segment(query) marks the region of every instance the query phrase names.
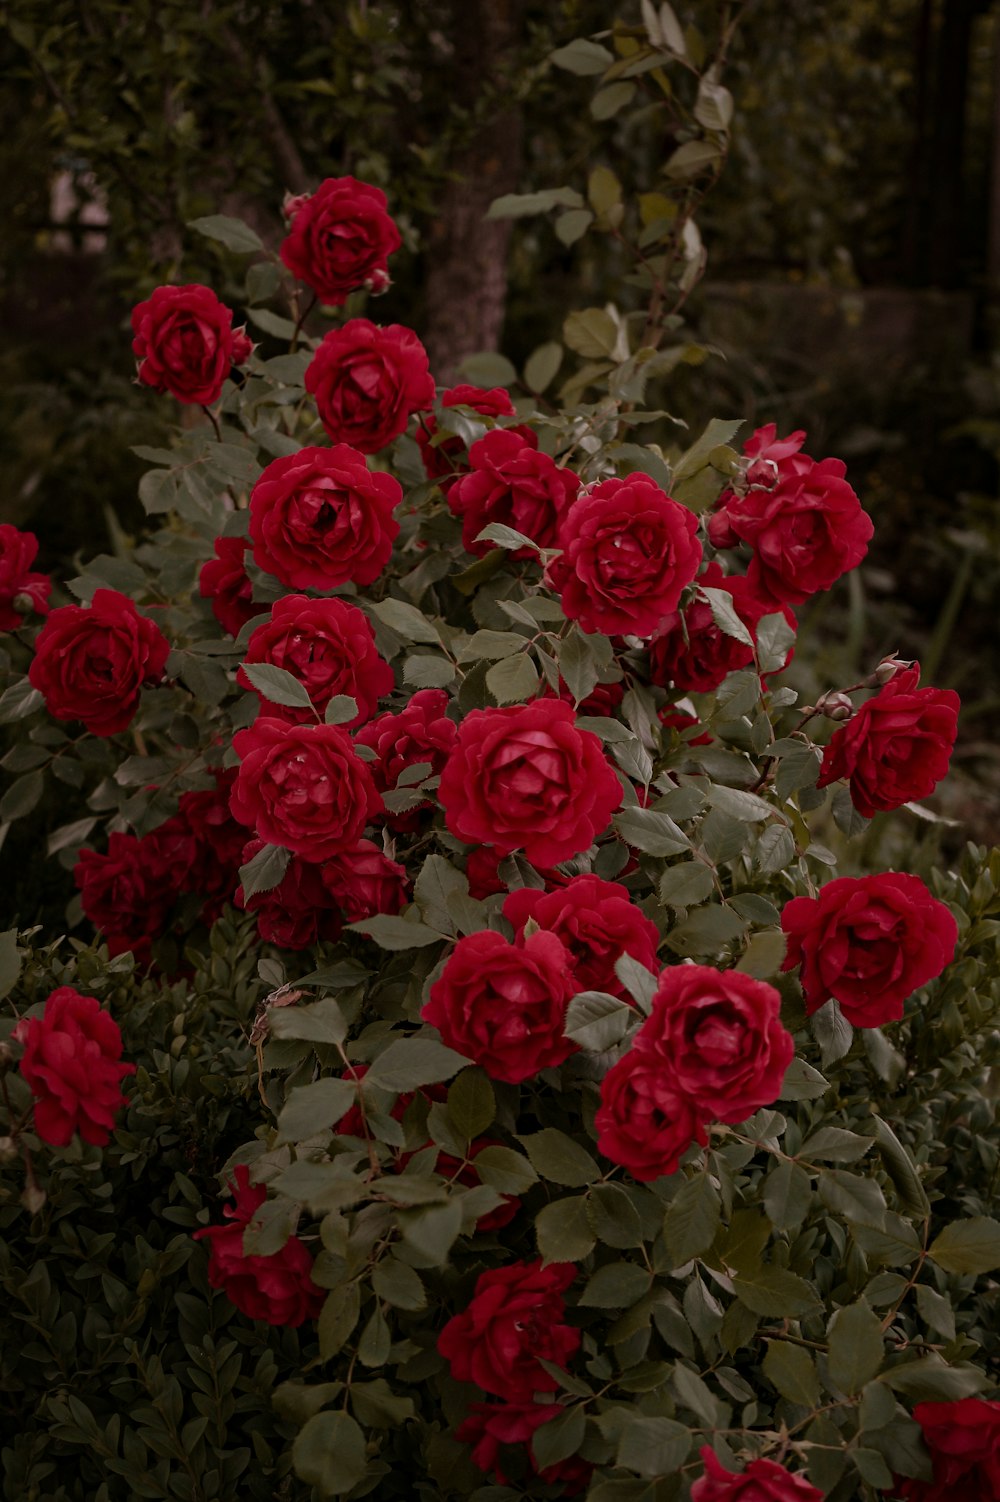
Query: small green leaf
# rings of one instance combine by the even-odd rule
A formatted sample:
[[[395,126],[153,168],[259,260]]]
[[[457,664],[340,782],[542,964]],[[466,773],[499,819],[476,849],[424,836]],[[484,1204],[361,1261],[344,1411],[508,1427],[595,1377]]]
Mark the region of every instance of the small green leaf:
[[[290,1092],[287,1101],[278,1118],[279,1139],[284,1142],[306,1140],[334,1127],[356,1100],[356,1085],[351,1079],[325,1078],[303,1086],[295,1087]]]
[[[501,1193],[517,1195],[522,1194],[536,1182],[538,1177],[528,1160],[522,1155],[512,1149],[501,1146],[491,1146],[481,1150],[474,1159],[474,1167],[481,1181]]]
[[[401,916],[377,914],[370,918],[361,920],[346,926],[348,931],[362,934],[370,938],[383,949],[397,951],[426,947],[442,940],[441,934],[419,922],[412,922]]]
[[[661,903],[676,909],[695,906],[711,897],[715,889],[715,882],[712,870],[708,865],[696,860],[682,862],[669,868],[660,879],[659,892]]]
[[[542,1209],[536,1218],[535,1227],[538,1249],[545,1263],[556,1262],[580,1262],[592,1251],[596,1240],[587,1215],[587,1195],[556,1200]]]
[[[604,1052],[620,1042],[626,1031],[633,1013],[631,1008],[618,998],[599,991],[578,992],[570,1001],[567,1011],[564,1034],[586,1050],[597,1053]]]
[[[265,844],[248,862],[239,868],[239,876],[245,900],[258,893],[272,890],[280,884],[287,870],[292,853],[284,847]]]
[[[654,856],[662,857],[677,854],[690,848],[690,840],[673,820],[666,814],[652,809],[635,807],[622,810],[614,818],[615,827],[623,839],[634,848]]]
[[[542,1179],[570,1187],[581,1187],[601,1178],[601,1169],[592,1155],[567,1135],[554,1128],[546,1128],[541,1131],[518,1139],[525,1148],[532,1166]]]
[[[447,1113],[452,1126],[462,1139],[470,1141],[482,1135],[493,1122],[496,1112],[496,1101],[492,1083],[480,1068],[468,1068],[462,1070],[449,1088],[447,1099]]]
[[[292,1451],[293,1464],[298,1478],[317,1488],[322,1497],[336,1497],[351,1491],[363,1478],[367,1465],[366,1446],[363,1431],[345,1411],[322,1411],[310,1418],[295,1439]]]
[[[407,642],[441,645],[439,632],[426,616],[413,605],[393,598],[387,598],[379,602],[373,602],[368,607],[376,617]]]
[[[624,1423],[618,1445],[616,1465],[645,1477],[671,1476],[677,1473],[686,1461],[695,1437],[686,1426],[670,1419],[630,1413]]]
[[[334,1045],[341,1043],[347,1035],[347,1021],[338,1003],[332,998],[323,998],[313,1003],[303,1006],[269,1007],[267,1015],[269,1029],[273,1037],[298,1039]]]
[[[259,236],[246,224],[241,219],[217,214],[202,217],[187,222],[188,226],[207,238],[222,244],[231,250],[241,254],[248,254],[264,250],[264,246]]]
[[[668,1206],[664,1221],[664,1235],[674,1266],[679,1267],[709,1249],[714,1239],[721,1220],[721,1200],[718,1192],[707,1175],[702,1173],[694,1176],[685,1182]]]
[[[776,1229],[792,1229],[801,1224],[808,1213],[812,1198],[812,1185],[808,1173],[796,1163],[786,1159],[768,1174],[764,1182],[763,1204],[768,1217]]]
[[[324,723],[329,724],[345,724],[355,719],[358,714],[358,704],[356,699],[348,695],[335,695],[328,701],[324,714]]]
[[[984,1274],[1000,1267],[1000,1223],[988,1217],[979,1216],[948,1224],[930,1245],[929,1256],[946,1271],[958,1274]]]
[[[812,1356],[802,1347],[784,1340],[767,1340],[767,1351],[763,1363],[763,1373],[781,1395],[791,1402],[811,1409],[820,1406],[820,1386],[815,1362]]]
[[[751,1275],[734,1278],[734,1289],[739,1299],[756,1314],[767,1317],[797,1317],[815,1309],[820,1302],[813,1288],[801,1277],[784,1269],[767,1265]]]
[[[486,686],[498,705],[525,702],[534,696],[538,688],[538,672],[530,658],[523,653],[494,663],[486,674]]]
[[[427,1303],[426,1292],[418,1274],[412,1267],[391,1255],[381,1259],[376,1265],[372,1274],[372,1287],[377,1296],[394,1307],[414,1311],[424,1309]]]
[[[585,38],[578,38],[552,52],[549,59],[555,66],[581,76],[593,75],[606,71],[615,61],[614,54],[604,47]]]
[[[17,947],[17,929],[11,929],[0,934],[0,1000],[4,999],[11,992],[21,974],[22,960]]]
[[[857,1394],[879,1371],[884,1357],[884,1339],[879,1319],[863,1300],[835,1311],[828,1325],[828,1369],[831,1382],[841,1391],[849,1395]]]
[[[634,1263],[618,1262],[604,1265],[591,1276],[579,1298],[579,1304],[587,1307],[628,1309],[649,1291],[651,1275],[648,1270]]]
[[[526,361],[524,369],[524,383],[529,390],[538,393],[544,392],[557,374],[563,359],[563,349],[560,343],[552,340],[535,349]]]

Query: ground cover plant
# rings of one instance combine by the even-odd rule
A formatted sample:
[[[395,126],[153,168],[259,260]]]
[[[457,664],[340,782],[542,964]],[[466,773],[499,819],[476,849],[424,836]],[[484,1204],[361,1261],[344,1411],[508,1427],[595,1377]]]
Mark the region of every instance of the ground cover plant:
[[[244,223],[214,214],[191,227],[246,263],[242,317],[206,284],[159,286],[131,314],[137,380],[184,416],[169,447],[141,448],[148,536],[85,565],[59,604],[24,534],[2,529],[0,621],[8,633],[0,723],[14,728],[2,818],[27,820],[54,779],[79,806],[47,843],[77,885],[68,938],[12,928],[0,939],[2,1198],[4,1496],[68,1502],[133,1498],[591,1498],[595,1502],[994,1498],[1000,1493],[995,1129],[1000,853],[971,848],[954,871],[858,870],[851,853],[872,820],[915,820],[949,768],[959,697],[896,653],[804,703],[790,683],[796,608],[862,564],[874,528],[839,459],[809,456],[806,436],[716,417],[691,435],[658,403],[666,378],[709,353],[684,339],[680,308],[706,263],[693,212],[725,159],[732,102],[720,78],[735,9],[712,40],[685,34],[670,7],[645,7],[642,24],[569,44],[555,61],[597,83],[598,110],[647,109],[649,88],[684,111],[664,190],[633,195],[603,166],[585,184],[500,200],[496,214],[556,213],[558,233],[614,235],[631,261],[623,304],[575,311],[520,372],[498,355],[470,362],[467,381],[439,390],[417,332],[376,318],[401,243],[383,192],[347,174],[286,200],[287,237],[273,258]]]

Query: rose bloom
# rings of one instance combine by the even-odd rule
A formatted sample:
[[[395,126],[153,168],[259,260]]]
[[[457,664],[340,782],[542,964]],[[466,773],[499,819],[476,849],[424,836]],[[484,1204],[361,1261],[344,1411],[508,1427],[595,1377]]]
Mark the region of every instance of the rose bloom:
[[[425,763],[429,766],[428,777],[441,772],[457,739],[458,728],[445,714],[450,699],[442,689],[424,689],[413,693],[402,711],[381,713],[357,731],[355,742],[370,746],[377,754],[377,759],[370,764],[375,786],[380,794],[396,789],[401,775],[409,767]],[[432,805],[425,798],[418,806],[399,812],[386,811],[382,817],[388,827],[401,831],[411,831],[419,825],[421,813]]]
[[[4,523],[0,525],[0,631],[16,630],[22,623],[24,615],[31,609],[38,614],[46,614],[48,610],[47,600],[51,590],[51,580],[44,574],[29,571],[38,552],[38,541],[33,533],[20,531],[11,525]],[[28,603],[15,607],[14,600],[21,597]]]
[[[702,1446],[699,1455],[705,1467],[704,1475],[691,1488],[691,1502],[823,1502],[824,1494],[801,1475],[793,1474],[777,1463],[761,1458],[754,1460],[742,1471],[735,1474],[725,1469],[709,1446]]]
[[[321,302],[332,307],[342,305],[353,290],[364,287],[374,292],[384,292],[390,286],[386,260],[402,243],[398,230],[386,210],[386,196],[380,189],[349,176],[326,179],[312,195],[300,195],[285,202],[290,231],[280,248],[281,259],[293,274],[315,291]]]
[[[921,1427],[923,1439],[933,1461],[933,1481],[923,1481],[896,1477],[894,1495],[906,1502],[965,1502],[995,1502],[1000,1495],[1000,1402],[968,1398],[955,1401],[923,1402],[914,1406],[913,1417]]]
[[[516,1084],[536,1076],[541,1070],[562,1064],[578,1047],[563,1034],[568,1003],[574,989],[566,949],[555,936],[542,930],[516,946],[494,931],[482,931],[458,939],[422,1010],[422,1019],[437,1028],[446,1044],[479,1065],[493,1079]]]
[[[701,723],[697,717],[681,709],[671,702],[658,711],[658,720],[665,730],[677,735],[678,739],[688,746],[695,746],[711,744],[713,740],[712,734],[704,730],[696,736],[685,736],[683,732],[700,728]]]
[[[877,810],[891,811],[908,802],[927,797],[947,773],[956,736],[960,698],[954,691],[917,687],[920,670],[916,663],[900,670],[845,723],[835,731],[824,751],[817,787],[822,788],[842,778],[848,781],[853,805],[863,816],[871,818]]]
[[[595,717],[612,717],[620,706],[624,697],[626,686],[623,680],[597,684],[592,691],[577,704],[575,697],[564,681],[560,677],[559,684],[559,694],[555,695],[549,683],[545,681],[539,693],[539,698],[547,698],[558,697],[571,706],[575,706],[577,713],[582,716]]]
[[[437,1349],[450,1364],[452,1375],[457,1381],[474,1382],[487,1392],[511,1401],[529,1401],[534,1393],[557,1391],[558,1381],[540,1365],[538,1357],[563,1367],[580,1347],[580,1331],[564,1323],[564,1293],[576,1276],[576,1266],[559,1262],[543,1268],[540,1259],[530,1263],[515,1263],[480,1274],[473,1297],[466,1309],[450,1319],[438,1336]]]
[[[305,447],[295,454],[276,459],[267,466],[253,488],[250,499],[250,532],[256,565],[292,589],[329,590],[348,581],[367,586],[379,576],[388,561],[400,527],[392,512],[403,494],[400,484],[391,475],[370,471],[362,454],[344,443],[331,448]]]
[[[784,905],[781,926],[789,940],[783,971],[800,966],[807,1013],[812,1014],[833,996],[839,1002],[845,1018],[856,1027],[876,1027],[902,1018],[904,1001],[919,988],[942,973],[953,958],[958,935],[957,923],[944,903],[934,898],[920,879],[910,874],[880,873],[858,878],[839,878],[826,884],[817,897],[797,897]]]
[[[321,867],[322,880],[328,892],[348,922],[355,922],[379,914],[398,914],[409,901],[409,882],[404,867],[387,856],[371,841],[362,838],[355,846],[336,855]]]
[[[323,868],[293,855],[280,882],[273,888],[245,897],[242,886],[237,887],[234,899],[237,908],[255,913],[259,939],[289,950],[302,950],[322,941],[335,941],[342,931],[342,917],[339,905],[323,881]],[[264,847],[261,840],[248,842],[243,852],[243,864],[247,864]]]
[[[133,350],[139,361],[137,379],[158,391],[168,392],[183,403],[207,406],[217,401],[232,366],[246,362],[254,346],[244,330],[232,329],[233,312],[220,302],[212,290],[200,284],[157,287],[148,299],[132,310]]]
[[[251,727],[236,734],[232,743],[242,760],[231,795],[231,811],[238,821],[254,829],[259,840],[286,847],[309,863],[320,863],[356,845],[366,824],[382,807],[367,766],[355,752],[349,736],[335,725],[296,726],[271,717],[259,717]]]
[[[829,459],[816,463],[797,453],[792,463],[776,463],[777,475],[762,476],[764,483],[752,481],[744,496],[728,493],[725,504],[709,521],[708,532],[713,546],[727,549],[746,542],[754,552],[747,575],[751,589],[762,599],[779,605],[801,603],[818,591],[825,590],[864,559],[875,527],[845,478],[846,467],[840,460]],[[760,461],[751,468],[751,474],[764,468]]]
[[[446,481],[445,490],[457,474],[467,472],[469,467],[465,459],[465,443],[456,435],[448,435],[439,443],[432,442],[439,430],[437,421],[433,414],[424,414],[421,419],[415,435],[427,479]],[[486,389],[467,384],[462,384],[441,392],[440,401],[442,408],[467,407],[481,416],[491,418],[516,415],[513,403],[507,391],[500,387]],[[518,427],[512,430],[520,433],[527,441],[537,447],[537,438],[528,427]]]
[[[185,889],[198,893],[205,901],[200,918],[209,925],[219,917],[225,904],[232,900],[246,841],[246,829],[231,816],[230,795],[236,772],[235,768],[213,770],[215,788],[187,791],[180,798],[177,818],[188,830],[194,843],[194,855],[184,883]]]
[[[499,864],[506,858],[506,854],[491,846],[478,846],[468,852],[466,859],[466,875],[469,882],[470,895],[474,898],[481,899],[493,894],[507,891],[508,887],[499,874]],[[536,868],[548,888],[567,885],[569,878],[553,868]]]
[[[542,929],[554,934],[568,950],[576,990],[597,990],[624,997],[625,990],[615,973],[615,962],[624,954],[629,954],[648,969],[656,970],[659,935],[656,925],[631,902],[621,886],[590,875],[573,876],[562,889],[549,893],[526,887],[510,892],[503,905],[503,914],[513,925],[519,939],[529,918]]]
[[[665,688],[671,685],[682,693],[715,691],[729,673],[751,666],[754,660],[754,648],[726,633],[715,623],[710,604],[697,598],[682,611],[675,611],[665,619],[656,638],[649,645],[650,681]],[[741,576],[726,576],[713,559],[695,582],[699,586],[725,591],[731,596],[734,610],[755,640],[757,624],[765,615],[773,612],[773,605],[757,598],[747,579]],[[795,618],[787,609],[784,614],[794,628]]]
[[[243,1233],[267,1198],[265,1186],[251,1185],[248,1167],[237,1165],[229,1188],[236,1205],[224,1207],[223,1212],[231,1224],[206,1227],[194,1233],[194,1240],[207,1238],[209,1242],[208,1281],[213,1288],[222,1289],[232,1304],[248,1317],[274,1325],[296,1328],[319,1314],[325,1298],[324,1292],[311,1279],[312,1257],[302,1241],[293,1234],[278,1252],[268,1256],[243,1254]]]
[[[778,1097],[787,1068],[794,1056],[794,1040],[780,1022],[780,995],[773,986],[734,970],[720,971],[708,966],[683,964],[667,967],[661,974],[650,1014],[637,1033],[632,1051],[659,1063],[675,1088],[685,1096],[699,1116],[729,1123],[740,1122]]]
[[[569,469],[559,467],[551,457],[538,451],[535,442],[512,430],[495,429],[473,444],[469,452],[471,470],[457,479],[446,494],[451,511],[462,519],[463,545],[467,552],[479,555],[486,553],[494,544],[476,541],[479,533],[490,523],[502,523],[520,532],[544,549],[556,546],[560,526],[580,488],[579,478]],[[513,550],[511,558],[533,558],[534,550],[525,547]]]
[[[317,599],[292,594],[274,603],[269,620],[256,628],[249,639],[243,664],[266,663],[286,670],[302,684],[319,714],[323,714],[331,698],[342,694],[356,699],[358,713],[345,723],[346,729],[372,718],[379,698],[393,692],[394,672],[377,651],[372,630],[361,609],[337,598]],[[262,713],[297,722],[312,722],[316,716],[307,708],[276,705],[254,687],[241,665],[236,681],[259,695]]]
[[[236,637],[249,619],[268,612],[267,603],[255,603],[252,598],[252,585],[245,566],[245,558],[250,545],[246,539],[238,537],[218,537],[213,544],[215,556],[204,563],[199,574],[199,592],[202,598],[209,599],[216,619],[224,631]]]
[[[160,681],[171,646],[153,621],[141,615],[128,597],[114,590],[98,588],[89,607],[67,605],[52,612],[35,641],[35,654],[28,671],[30,683],[44,695],[49,712],[59,720],[80,720],[87,730],[98,736],[108,736],[126,728],[135,715],[143,685]]]
[[[563,611],[587,632],[651,637],[677,608],[683,589],[695,578],[703,553],[697,537],[698,520],[695,514],[669,497],[653,479],[638,472],[623,479],[609,479],[596,485],[576,499],[560,526],[558,545],[564,550],[550,567],[551,582],[561,591]]]
[[[689,1099],[680,1092],[661,1060],[633,1048],[610,1069],[601,1082],[601,1105],[594,1116],[598,1149],[609,1160],[626,1168],[633,1178],[646,1182],[675,1172],[684,1153],[696,1141],[703,1146],[707,1140],[703,1123]]]
[[[73,874],[80,891],[84,914],[106,940],[111,957],[131,950],[140,966],[150,962],[152,942],[164,934],[170,913],[182,891],[187,889],[197,853],[197,842],[183,820],[175,817],[141,838],[129,833],[110,833],[106,853],[81,848]]]
[[[562,702],[545,701],[505,708],[470,711],[459,728],[457,742],[441,774],[439,794],[449,830],[467,843],[492,845],[505,854],[520,848],[535,866],[553,866],[589,848],[623,800],[621,784],[605,758],[599,737],[577,728],[571,707]]]
[[[34,1097],[34,1126],[40,1138],[52,1146],[66,1147],[76,1132],[88,1144],[102,1146],[108,1143],[117,1112],[127,1103],[121,1092],[121,1080],[136,1071],[133,1064],[121,1062],[122,1040],[119,1026],[95,999],[63,985],[49,995],[41,1017],[22,1018],[11,1036],[25,1046],[19,1068]]]
[[[411,414],[433,404],[435,389],[425,349],[414,331],[397,324],[380,327],[366,319],[356,318],[326,334],[305,373],[305,387],[315,399],[320,420],[335,444],[348,443],[365,454],[374,454],[404,432]]]
[[[559,1403],[525,1402],[482,1402],[470,1404],[469,1414],[455,1432],[455,1438],[472,1446],[472,1462],[486,1474],[492,1474],[501,1485],[507,1485],[510,1479],[502,1470],[502,1451],[511,1447],[527,1448],[527,1458],[530,1471],[548,1485],[562,1485],[564,1495],[575,1495],[587,1487],[593,1471],[591,1463],[573,1457],[541,1469],[536,1466],[529,1444],[535,1431],[566,1412]]]

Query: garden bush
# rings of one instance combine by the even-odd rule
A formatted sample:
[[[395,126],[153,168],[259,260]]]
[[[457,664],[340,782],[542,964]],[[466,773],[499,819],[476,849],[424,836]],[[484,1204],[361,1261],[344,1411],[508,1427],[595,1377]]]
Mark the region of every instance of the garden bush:
[[[135,547],[89,561],[55,604],[23,534],[4,529],[0,601],[10,638],[0,722],[13,730],[2,818],[32,820],[53,777],[78,803],[47,845],[78,886],[60,938],[12,928],[1,938],[5,1496],[65,1502],[252,1497],[719,1499],[992,1498],[1000,1494],[996,1297],[996,1093],[1000,853],[971,847],[955,871],[861,870],[852,854],[871,821],[934,819],[922,803],[948,772],[958,699],[895,654],[802,704],[794,686],[795,608],[862,563],[873,527],[838,460],[808,457],[804,437],[715,417],[692,440],[658,403],[666,378],[708,353],[683,339],[678,311],[705,264],[692,213],[727,151],[731,101],[719,78],[728,36],[699,51],[666,5],[610,37],[575,41],[555,60],[597,81],[599,109],[626,108],[641,79],[690,99],[662,192],[630,195],[605,167],[586,186],[500,201],[497,214],[557,211],[564,238],[591,228],[617,237],[631,258],[632,307],[583,308],[518,371],[498,355],[471,362],[466,383],[438,392],[417,333],[369,318],[399,244],[383,193],[348,175],[286,202],[289,235],[274,258],[240,221],[213,214],[192,227],[248,262],[243,298],[254,337],[203,284],[158,287],[131,315],[138,381],[189,413],[169,447],[144,447],[140,497],[156,528]]]

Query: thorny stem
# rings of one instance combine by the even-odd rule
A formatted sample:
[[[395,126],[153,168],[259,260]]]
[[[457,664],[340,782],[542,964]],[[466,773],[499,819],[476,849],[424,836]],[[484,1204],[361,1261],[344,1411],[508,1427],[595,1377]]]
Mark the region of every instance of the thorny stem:
[[[210,421],[214,430],[216,439],[220,444],[222,441],[222,436],[220,424],[217,415],[213,410],[203,404],[200,409]]]

